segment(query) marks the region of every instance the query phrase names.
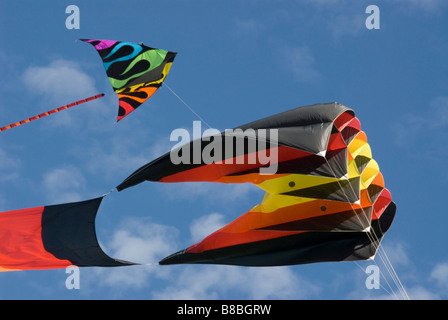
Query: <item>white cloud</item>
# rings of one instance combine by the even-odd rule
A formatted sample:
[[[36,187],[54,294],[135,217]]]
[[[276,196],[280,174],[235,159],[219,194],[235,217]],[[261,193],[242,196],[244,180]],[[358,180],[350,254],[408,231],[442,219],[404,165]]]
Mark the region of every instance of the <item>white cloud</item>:
[[[446,1],[442,0],[395,0],[395,4],[396,3],[401,5],[401,7],[406,6],[407,8],[421,10],[432,13],[442,9],[443,7],[447,5]]]
[[[311,4],[320,6],[331,5],[340,5],[346,2],[345,1],[345,0],[309,0],[301,0],[303,1]]]
[[[17,179],[19,175],[18,174],[18,170],[21,165],[22,160],[21,162],[20,158],[14,157],[9,153],[0,148],[0,174],[2,182],[13,181]]]
[[[165,136],[160,136],[162,137],[155,138],[152,144],[149,154],[149,158],[154,159],[155,159],[169,152],[174,145],[172,141],[169,140],[169,137]]]
[[[155,263],[165,256],[178,250],[179,232],[176,228],[156,223],[149,218],[130,217],[125,219],[115,233],[103,247],[108,254],[115,258],[146,264],[142,266],[115,268],[99,268],[86,276],[88,281],[97,285],[120,289],[122,295],[128,290],[148,287],[152,281],[163,281],[166,286],[162,289],[153,290],[147,298],[158,299],[219,299],[230,294],[236,298],[251,299],[317,299],[323,290],[315,280],[309,280],[295,273],[293,267],[248,267],[213,265],[194,265],[160,266]],[[414,276],[406,277],[403,283],[410,298],[419,300],[440,299],[444,290],[448,285],[448,262],[436,265],[428,278]],[[350,292],[345,298],[350,299],[403,299],[397,287],[390,288],[382,276],[381,283],[384,290],[368,290],[363,286],[357,285],[354,291]],[[215,212],[192,221],[190,226],[191,238],[198,239],[223,225],[223,216]],[[413,268],[403,245],[393,244],[385,248],[395,269]],[[427,280],[434,281],[441,290],[439,294],[428,285]],[[361,273],[356,284],[363,283],[365,274]],[[382,273],[389,272],[385,268],[379,267]],[[390,285],[394,286],[393,280],[388,279]],[[205,230],[200,230],[201,225]]]
[[[148,283],[152,277],[160,277],[168,271],[156,265],[159,260],[167,255],[167,252],[174,252],[178,233],[176,229],[172,227],[155,223],[148,218],[143,218],[129,217],[122,221],[120,227],[106,244],[100,245],[107,254],[114,258],[142,264],[142,266],[136,266],[108,269],[107,270],[101,269],[97,270],[97,275],[101,275],[97,278],[101,284],[113,287],[118,286],[122,288],[140,288]]]
[[[201,217],[193,221],[190,227],[190,231],[192,238],[192,242],[196,242],[200,241],[207,236],[225,225],[224,221],[225,217],[224,215],[217,213],[211,213],[211,214]]]
[[[437,98],[432,99],[430,103],[430,107],[429,112],[433,114],[432,115],[427,116],[431,118],[425,120],[430,120],[431,122],[431,126],[435,126],[435,128],[445,128],[448,124],[448,97],[435,97]]]
[[[172,285],[165,288],[165,290],[153,293],[155,299],[218,299],[222,296],[232,292],[234,297],[242,296],[248,299],[300,299],[311,298],[317,295],[319,291],[318,287],[306,280],[302,279],[293,273],[292,269],[287,267],[278,267],[254,268],[227,266],[186,266],[180,274],[176,278],[172,279]]]
[[[111,134],[113,138],[103,143],[96,143],[92,144],[87,148],[81,148],[82,151],[78,154],[88,155],[88,159],[87,166],[90,172],[101,175],[105,178],[117,177],[117,170],[120,170],[125,173],[130,173],[144,164],[148,162],[148,158],[149,151],[140,145],[136,145],[136,140],[131,141],[118,135]],[[126,177],[120,177],[124,179]],[[138,142],[141,143],[140,139]]]
[[[236,296],[252,299],[297,299],[312,298],[318,295],[320,289],[312,283],[296,275],[291,267],[267,267],[255,268],[212,265],[192,265],[170,266],[147,265],[143,266],[116,268],[96,269],[94,273],[95,281],[91,277],[90,282],[111,287],[130,288],[144,288],[149,283],[158,279],[165,281],[166,285],[165,289],[152,292],[152,299],[218,299],[232,292]],[[155,223],[150,219],[126,218],[114,236],[103,246],[106,252],[115,258],[136,262],[149,263],[160,260],[165,255],[176,251],[178,232],[175,228]],[[221,224],[222,216],[218,214],[211,214],[194,221],[191,226],[192,237],[198,237],[197,225],[201,222],[211,225]]]
[[[265,23],[262,23],[254,19],[247,19],[243,20],[237,20],[235,23],[235,30],[237,35],[242,35],[252,37],[256,36],[262,33],[266,28],[266,27]]]
[[[443,262],[441,263],[440,263],[435,266],[430,274],[430,279],[435,282],[438,287],[442,288],[448,292],[448,264],[447,262]]]
[[[367,16],[362,12],[341,12],[333,16],[331,25],[329,28],[335,38],[337,39],[343,36],[354,36],[358,35],[361,31],[365,29],[365,20]]]
[[[382,244],[382,248],[378,255],[383,255],[385,259],[389,260],[394,267],[407,266],[409,266],[410,262],[410,260],[407,255],[405,248],[405,246],[401,243],[396,242],[392,243],[388,243],[386,246]]]
[[[43,176],[42,185],[48,200],[54,203],[58,203],[71,202],[83,200],[82,191],[84,190],[85,180],[82,174],[76,167],[70,166],[65,166],[67,167],[56,168],[46,172]]]
[[[419,112],[409,112],[404,115],[401,123],[395,124],[393,128],[395,136],[394,138],[394,142],[401,147],[414,150],[416,144],[419,144],[419,148],[426,148],[431,149],[431,153],[445,153],[447,149],[443,146],[440,146],[440,141],[444,140],[448,133],[446,130],[448,125],[448,97],[436,97],[429,102],[427,106],[421,106]]]
[[[44,95],[54,101],[59,102],[68,99],[73,99],[86,97],[89,95],[97,93],[95,88],[95,84],[93,79],[85,73],[81,71],[79,65],[74,62],[62,59],[59,59],[52,62],[47,66],[36,66],[28,67],[24,72],[23,77],[23,81],[31,91]]]
[[[151,263],[159,261],[166,253],[173,250],[177,232],[174,228],[153,222],[148,218],[134,218],[130,217],[123,221],[119,230],[114,235],[111,242],[109,244],[109,248],[115,257],[122,259],[144,263]]]
[[[250,286],[247,288],[248,292],[253,299],[299,299],[310,298],[319,293],[320,289],[310,281],[301,278],[294,273],[290,267],[275,267],[273,268],[261,268],[254,271],[246,268],[244,278],[250,279]]]
[[[437,300],[441,298],[439,294],[433,292],[429,289],[422,286],[417,285],[410,288],[407,292],[411,300]]]
[[[283,53],[285,64],[284,68],[288,68],[299,82],[312,83],[319,82],[322,78],[321,73],[316,69],[314,56],[311,50],[306,46],[294,47],[290,47],[288,46],[283,48]]]
[[[27,88],[32,92],[43,98],[46,106],[39,106],[40,103],[35,103],[31,106],[36,114],[50,110],[100,93],[96,88],[94,79],[81,70],[80,66],[74,62],[62,59],[58,59],[45,66],[32,66],[27,68],[22,75],[22,79]],[[52,121],[47,123],[52,126],[67,126],[73,124],[77,119],[73,110],[69,110],[53,115]],[[107,108],[106,105],[96,103],[95,108],[89,108],[88,123],[93,124],[97,127],[103,121],[98,121],[98,117],[102,116]],[[83,123],[87,120],[84,116]],[[94,102],[87,102],[91,104]]]
[[[388,300],[401,299],[422,300],[430,300],[443,299],[448,292],[448,262],[441,262],[435,265],[433,269],[429,272],[421,273],[417,268],[406,252],[406,244],[395,242],[382,247],[387,255],[381,255],[377,254],[375,258],[375,264],[380,268],[381,276],[380,281],[382,290],[367,290],[363,287],[359,287],[349,294],[347,298],[352,299],[381,299]]]
[[[113,183],[117,183],[117,179],[124,179],[137,169],[170,150],[170,143],[169,138],[162,136],[157,137],[155,132],[146,125],[141,125],[137,122],[127,122],[126,119],[115,127],[109,127],[106,132],[107,138],[100,141],[96,140],[88,145],[83,145],[77,146],[73,153],[73,157],[79,157],[81,161],[86,161],[86,167],[91,175],[114,180]],[[122,176],[117,176],[117,173],[122,174]]]
[[[364,5],[359,3],[360,1],[354,5],[352,2],[345,0],[306,0],[305,2],[317,8],[319,14],[315,16],[314,20],[319,23],[320,26],[324,27],[331,36],[336,40],[338,40],[345,36],[356,36],[360,34],[362,30],[366,30],[365,25],[365,21],[368,16],[365,12],[365,8],[372,3],[366,2]]]
[[[422,10],[430,12],[434,12],[441,9],[448,4],[443,0],[393,0],[391,1],[386,1],[390,4],[394,4],[399,5],[400,9],[402,9],[404,5],[408,8]],[[347,9],[347,7],[354,7],[352,2],[349,0],[301,0],[303,1],[315,5],[322,7],[325,6],[329,7],[333,9],[337,7],[341,10]],[[371,4],[372,1],[362,0],[358,1],[359,5],[365,7]],[[381,2],[377,5],[381,8]]]

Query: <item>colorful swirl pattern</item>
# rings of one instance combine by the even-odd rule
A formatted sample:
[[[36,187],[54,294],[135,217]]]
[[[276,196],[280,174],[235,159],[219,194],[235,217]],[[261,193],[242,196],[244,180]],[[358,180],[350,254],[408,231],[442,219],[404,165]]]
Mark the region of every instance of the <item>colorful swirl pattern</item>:
[[[113,89],[118,94],[119,102],[119,109],[117,119],[118,122],[133,111],[154,94],[157,89],[161,86],[169,71],[172,63],[177,53],[155,48],[148,47],[142,44],[138,44],[127,42],[93,39],[82,39],[82,41],[89,43],[97,50],[103,62],[104,67]]]

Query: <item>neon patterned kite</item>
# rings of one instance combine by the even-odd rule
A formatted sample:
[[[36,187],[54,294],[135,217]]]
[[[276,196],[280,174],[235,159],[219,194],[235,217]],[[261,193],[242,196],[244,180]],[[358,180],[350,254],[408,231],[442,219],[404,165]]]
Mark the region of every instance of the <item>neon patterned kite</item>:
[[[153,48],[140,44],[107,40],[89,39],[80,39],[83,41],[92,44],[98,52],[102,60],[107,75],[114,90],[118,94],[119,104],[119,109],[117,119],[118,122],[133,111],[154,94],[157,89],[161,86],[167,75],[174,59],[177,53]]]
[[[392,223],[396,209],[390,193],[385,187],[383,177],[376,162],[373,158],[366,136],[352,110],[338,103],[329,103],[302,107],[268,117],[240,127],[240,134],[231,136],[233,143],[244,142],[245,148],[227,148],[234,153],[214,152],[219,158],[215,162],[194,161],[195,149],[203,152],[228,143],[228,132],[192,141],[166,154],[137,170],[116,188],[120,191],[144,181],[173,182],[202,181],[228,183],[253,183],[266,192],[262,201],[246,213],[201,241],[162,260],[159,264],[180,264],[185,263],[241,265],[246,266],[272,266],[334,261],[366,260],[374,256],[382,238]],[[259,144],[256,150],[248,150],[247,129],[254,129],[257,134],[255,140],[267,139],[269,143]],[[267,153],[278,155],[275,159],[276,171],[270,174],[261,174],[259,170],[273,164],[260,161]],[[171,156],[181,150],[189,161],[175,165],[171,160]],[[259,135],[262,129],[276,129],[277,134],[268,137]],[[250,156],[258,161],[249,161]]]
[[[17,210],[0,213],[0,271],[9,271],[39,269],[47,269],[64,268],[71,265],[75,265],[81,267],[94,266],[109,267],[134,265],[132,263],[111,258],[104,253],[98,243],[95,230],[95,218],[102,198],[97,198],[85,201]]]

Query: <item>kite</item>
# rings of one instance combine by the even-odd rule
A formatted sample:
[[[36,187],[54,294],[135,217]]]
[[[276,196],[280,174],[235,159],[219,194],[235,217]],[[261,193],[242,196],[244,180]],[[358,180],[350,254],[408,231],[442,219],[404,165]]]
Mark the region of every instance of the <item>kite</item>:
[[[243,215],[191,246],[162,259],[159,264],[164,265],[189,263],[198,264],[222,264],[246,266],[279,266],[321,262],[365,260],[373,258],[376,253],[381,240],[391,225],[395,215],[396,208],[377,163],[373,158],[366,134],[361,129],[361,125],[353,110],[339,103],[327,103],[296,108],[214,135],[193,140],[152,161],[134,172],[117,187],[118,192],[145,181],[166,182],[166,183],[200,181],[226,183],[252,183],[266,192],[262,201]],[[186,161],[173,163],[173,156],[177,156]],[[203,155],[196,160],[198,149]],[[272,157],[270,162],[265,161],[268,154]],[[204,154],[212,157],[213,161],[207,160]],[[267,173],[269,168],[276,170]]]
[[[94,96],[86,98],[58,108],[54,109],[38,115],[32,117],[0,128],[0,132],[16,127],[34,120],[40,119],[41,118],[58,112],[67,109],[81,104],[87,102],[100,98],[104,96],[104,94],[99,94]]]
[[[91,44],[98,52],[103,62],[104,67],[113,89],[118,94],[119,104],[119,109],[117,118],[117,122],[122,119],[138,107],[154,94],[157,89],[161,86],[167,75],[174,59],[177,53],[155,48],[148,47],[142,44],[107,40],[87,39],[80,39],[83,41]]]
[[[89,267],[93,266],[108,267],[133,265],[134,263],[113,259],[106,255],[98,243],[95,230],[95,219],[102,197],[84,201],[46,206],[10,211],[0,213],[0,271],[10,271],[40,269],[50,269],[63,268],[73,265],[81,267]]]

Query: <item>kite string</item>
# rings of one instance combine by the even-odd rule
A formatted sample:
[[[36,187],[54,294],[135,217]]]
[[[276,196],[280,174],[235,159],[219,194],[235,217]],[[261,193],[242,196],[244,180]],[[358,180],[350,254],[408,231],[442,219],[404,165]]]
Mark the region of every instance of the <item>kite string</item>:
[[[211,126],[196,112],[195,111],[191,106],[187,103],[176,93],[174,91],[166,82],[162,83],[170,90],[173,95],[177,98],[195,115],[204,123],[211,129]]]
[[[171,87],[170,88],[166,82],[162,83],[171,91],[173,95],[179,99],[185,106],[203,122],[206,124],[209,129],[212,129],[212,127],[196,112],[195,112],[193,108],[188,104],[176,93],[174,91]],[[245,136],[245,138],[246,138],[253,141],[260,141],[260,140],[267,143],[268,142],[272,141],[267,138],[264,138],[259,136],[255,137],[249,136]],[[225,132],[226,135],[229,133]]]
[[[386,278],[381,274],[382,278],[383,277],[387,284],[389,288],[390,290],[391,288],[391,292],[389,292],[387,288],[382,285],[381,283],[379,284],[382,289],[387,292],[390,296],[395,296],[396,298],[396,293],[392,290],[391,286]],[[359,261],[354,261],[355,264],[364,272],[365,272],[365,269],[357,262]],[[375,263],[376,265],[376,262]]]
[[[410,299],[390,260],[386,252],[382,246],[381,247],[381,242],[377,236],[375,232],[369,233],[368,231],[367,235],[370,240],[372,244],[376,249],[380,258],[388,272],[391,277],[399,290],[402,291],[402,295],[407,299]],[[333,175],[337,180],[343,192],[353,211],[356,212],[348,199],[348,197],[341,185],[334,172],[332,168],[325,157],[324,157],[328,165],[332,171]],[[368,224],[370,225],[370,219],[362,206],[360,206],[363,214]],[[356,193],[351,184],[349,182],[349,186],[354,193]],[[360,215],[356,215],[360,223],[362,224],[362,222],[359,216]],[[374,242],[377,241],[378,245]],[[374,260],[374,261],[376,265],[376,261]]]
[[[399,284],[399,288],[401,288],[406,299],[410,300],[410,298],[407,293],[398,275],[393,267],[392,263],[391,263],[387,254],[386,253],[386,252],[382,246],[379,246],[380,255],[380,257],[382,253],[389,264],[392,267],[392,271],[394,276],[398,282]]]
[[[367,236],[378,253],[380,258],[389,274],[397,287],[404,297],[409,298],[391,263],[384,250],[380,250],[380,248],[383,249],[379,240],[374,231],[373,233],[367,232]],[[351,203],[344,189],[340,183],[336,175],[328,161],[324,155],[324,158],[343,192],[345,196],[347,201],[350,205],[353,211],[356,212]],[[368,217],[362,206],[360,206],[366,220],[370,224],[369,218]],[[356,215],[360,223],[363,224],[358,214]],[[354,191],[352,186],[349,182],[350,188]],[[388,284],[390,289],[393,291],[389,284],[387,280],[386,281]],[[375,260],[373,259],[374,263],[379,267]],[[376,240],[379,243],[376,246]]]
[[[364,223],[356,212],[350,200],[338,178],[337,178],[335,173],[332,167],[325,156],[323,156],[323,157],[331,171],[339,186],[342,191],[343,192],[347,202],[350,206],[352,210],[355,214],[359,221],[361,225],[364,225]],[[371,232],[367,232],[366,234],[369,239],[374,247],[376,252],[378,249],[375,242],[375,239],[373,239],[371,234],[369,233]],[[370,222],[367,216],[362,207],[363,206],[360,206],[365,218],[366,218],[368,224],[370,225]],[[392,291],[394,291],[390,285],[386,279],[386,282],[391,290]],[[378,266],[375,260],[373,258],[373,262]],[[351,187],[350,181],[349,180],[348,183]]]
[[[381,260],[386,268],[389,274],[400,292],[401,292],[402,296],[409,300],[409,297],[394,268],[384,249],[382,248],[381,243],[378,238],[375,232],[370,233],[370,231],[366,233],[373,246],[375,247],[379,255]],[[352,209],[361,224],[363,224],[360,218],[349,199],[349,198],[336,175],[333,169],[327,160],[326,156],[323,156],[333,175],[339,185]],[[364,216],[370,225],[370,222],[366,212],[365,211],[361,204],[360,207]],[[348,183],[353,192],[354,192],[352,184]],[[393,290],[386,279],[390,289]],[[374,259],[373,258],[374,263],[379,267]],[[378,245],[375,244],[376,240],[378,241]]]

